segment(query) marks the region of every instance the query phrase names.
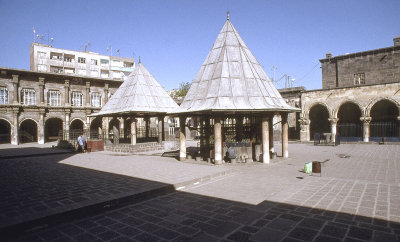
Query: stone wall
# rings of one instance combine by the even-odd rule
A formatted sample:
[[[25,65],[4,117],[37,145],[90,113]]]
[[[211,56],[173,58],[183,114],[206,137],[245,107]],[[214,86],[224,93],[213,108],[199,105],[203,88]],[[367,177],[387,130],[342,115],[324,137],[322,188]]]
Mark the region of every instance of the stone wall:
[[[329,122],[334,125],[336,125],[338,118],[338,112],[341,105],[350,102],[356,104],[361,111],[362,119],[365,124],[371,121],[371,109],[376,103],[382,100],[386,100],[396,105],[400,114],[400,82],[396,83],[385,84],[364,86],[343,88],[337,88],[325,90],[323,89],[303,92],[301,96],[301,107],[302,111],[300,115],[300,124],[301,128],[300,133],[300,137],[301,141],[310,141],[310,118],[309,116],[311,108],[315,105],[319,104],[325,107],[329,113]],[[400,116],[398,118],[400,121]]]
[[[345,87],[358,86],[355,84],[354,75],[356,74],[365,73],[365,85],[369,85],[387,83],[400,82],[400,46],[395,46],[386,48],[338,56],[330,57],[330,54],[327,54],[327,58],[320,60],[322,71],[322,89],[328,89],[338,87]]]

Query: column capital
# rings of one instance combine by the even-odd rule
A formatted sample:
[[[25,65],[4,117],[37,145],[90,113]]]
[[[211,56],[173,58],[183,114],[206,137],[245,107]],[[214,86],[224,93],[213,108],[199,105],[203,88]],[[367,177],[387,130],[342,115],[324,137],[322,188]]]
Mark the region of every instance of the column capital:
[[[65,84],[63,84],[67,87],[69,87],[70,83],[70,81],[69,80],[65,80]]]
[[[302,125],[309,125],[310,124],[310,120],[309,119],[301,118],[300,120],[299,118],[299,123]]]
[[[90,81],[86,81],[86,88],[90,88]]]
[[[398,115],[397,120],[400,121],[400,116],[399,117]]]
[[[365,123],[370,123],[372,119],[371,117],[363,116],[365,117],[360,117],[360,121],[364,122]]]
[[[45,113],[45,109],[43,108],[41,108],[38,110],[40,115],[44,115]]]
[[[109,83],[105,83],[104,88],[104,89],[108,90],[109,88]]]
[[[19,81],[19,75],[12,75],[12,83],[18,83]]]
[[[44,84],[45,78],[44,77],[40,77],[38,78],[39,82],[39,86],[43,86]]]
[[[332,125],[333,124],[337,124],[338,120],[338,118],[328,118],[328,120],[331,124]]]
[[[70,113],[71,115],[71,110],[69,109],[64,109],[64,113],[69,115]]]
[[[13,115],[14,114],[18,114],[19,112],[19,108],[17,107],[13,107],[12,110]]]

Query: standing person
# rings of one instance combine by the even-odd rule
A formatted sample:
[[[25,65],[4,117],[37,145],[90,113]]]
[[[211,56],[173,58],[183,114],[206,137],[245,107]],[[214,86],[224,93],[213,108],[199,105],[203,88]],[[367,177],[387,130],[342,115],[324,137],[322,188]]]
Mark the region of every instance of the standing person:
[[[81,150],[81,152],[84,152],[84,144],[82,138],[82,134],[80,135],[79,136],[77,140],[78,144],[78,151]]]
[[[84,148],[83,151],[86,152],[87,148],[87,138],[84,132],[82,136],[83,148]]]

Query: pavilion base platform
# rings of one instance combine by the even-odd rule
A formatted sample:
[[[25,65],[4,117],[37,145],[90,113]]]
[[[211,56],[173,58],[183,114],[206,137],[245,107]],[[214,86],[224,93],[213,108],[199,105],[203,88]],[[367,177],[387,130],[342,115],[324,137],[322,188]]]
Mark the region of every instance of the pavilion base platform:
[[[134,145],[128,144],[109,144],[105,145],[104,150],[107,151],[126,153],[133,153],[131,154],[139,153],[157,151],[166,151],[177,150],[180,144],[176,141],[163,141],[160,143],[156,142],[152,142],[138,143]]]

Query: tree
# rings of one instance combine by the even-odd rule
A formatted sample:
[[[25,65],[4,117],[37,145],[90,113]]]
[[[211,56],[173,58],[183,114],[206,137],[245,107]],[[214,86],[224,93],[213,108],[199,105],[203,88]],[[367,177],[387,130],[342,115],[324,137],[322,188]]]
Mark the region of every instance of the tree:
[[[191,84],[188,82],[181,82],[180,85],[179,89],[175,92],[175,98],[184,98],[186,95],[189,89]]]

